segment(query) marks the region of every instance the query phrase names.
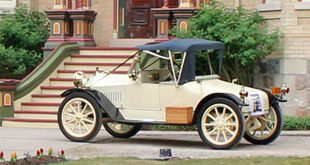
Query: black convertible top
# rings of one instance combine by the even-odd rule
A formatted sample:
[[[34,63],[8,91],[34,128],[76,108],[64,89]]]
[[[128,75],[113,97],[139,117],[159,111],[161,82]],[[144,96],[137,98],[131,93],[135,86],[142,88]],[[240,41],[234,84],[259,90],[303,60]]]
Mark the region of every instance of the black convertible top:
[[[190,81],[194,81],[195,80],[196,62],[196,51],[205,50],[218,50],[219,54],[219,64],[218,73],[220,76],[223,56],[224,50],[224,43],[217,41],[213,41],[202,39],[192,38],[188,38],[186,39],[175,39],[160,43],[147,45],[141,45],[136,47],[136,48],[141,51],[146,50],[156,51],[154,50],[165,50],[178,51],[187,52],[187,55],[185,60],[180,78],[178,84],[183,84]]]
[[[190,38],[186,38],[188,39],[176,39],[165,42],[160,43],[156,44],[146,45],[141,45],[137,46],[137,49],[140,50],[163,50],[182,51],[186,51],[186,52],[190,51],[209,50],[223,50],[225,46],[224,47],[224,43],[217,41],[213,41],[202,39]]]

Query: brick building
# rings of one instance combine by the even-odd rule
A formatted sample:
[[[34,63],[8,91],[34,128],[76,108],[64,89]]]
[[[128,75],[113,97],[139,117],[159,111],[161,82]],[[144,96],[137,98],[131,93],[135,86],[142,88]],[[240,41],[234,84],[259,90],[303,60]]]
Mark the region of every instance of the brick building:
[[[285,34],[280,51],[269,56],[261,62],[260,67],[255,71],[256,73],[254,86],[261,87],[280,86],[285,81],[292,91],[286,96],[288,103],[280,103],[285,114],[295,116],[310,115],[309,105],[310,97],[310,33],[309,29],[310,21],[310,0],[217,0],[229,7],[236,7],[242,5],[246,8],[257,10],[264,16],[267,21],[267,28],[273,28],[278,27]],[[94,29],[92,33],[96,46],[100,47],[113,46],[130,46],[151,41],[158,39],[167,39],[167,30],[172,26],[169,23],[169,14],[172,8],[177,9],[172,11],[177,20],[172,24],[186,28],[187,24],[186,20],[202,3],[206,3],[206,0],[150,0],[146,1],[134,0],[82,0],[83,6],[81,9],[76,9],[75,7],[78,0],[0,0],[0,7],[12,11],[12,9],[18,5],[17,2],[26,3],[33,10],[43,11],[48,10],[66,10],[70,9],[69,2],[72,10],[94,10],[97,14],[93,23]]]

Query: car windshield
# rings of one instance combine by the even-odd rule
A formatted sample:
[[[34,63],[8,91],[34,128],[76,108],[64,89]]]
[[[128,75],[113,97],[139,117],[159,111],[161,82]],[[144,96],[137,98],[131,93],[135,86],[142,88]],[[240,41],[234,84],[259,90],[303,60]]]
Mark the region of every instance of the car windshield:
[[[165,61],[170,61],[170,65],[166,65],[169,71],[169,66],[170,66],[171,73],[176,81],[177,85],[181,85],[187,82],[197,80],[197,75],[199,78],[211,75],[218,74],[220,75],[224,49],[224,43],[216,41],[212,41],[203,39],[176,39],[165,42],[155,44],[141,45],[137,46],[137,49],[144,52],[151,52],[150,55],[157,53],[166,58]],[[140,71],[145,71],[149,69],[153,64],[153,63],[148,63],[151,65],[146,65],[139,67]],[[164,66],[162,65],[157,65],[157,61],[153,61],[156,66]],[[161,51],[166,51],[166,54],[161,53]],[[155,55],[155,57],[161,58],[160,57]],[[157,69],[162,69],[158,67]]]

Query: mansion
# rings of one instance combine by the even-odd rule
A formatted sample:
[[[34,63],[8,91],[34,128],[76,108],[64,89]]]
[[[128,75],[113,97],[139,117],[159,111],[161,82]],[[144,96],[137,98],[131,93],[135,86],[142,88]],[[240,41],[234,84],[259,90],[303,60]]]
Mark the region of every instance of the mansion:
[[[74,41],[81,42],[86,47],[132,47],[149,42],[169,40],[168,30],[174,26],[178,26],[183,29],[187,29],[189,18],[203,5],[211,2],[208,0],[0,0],[0,11],[8,10],[12,13],[19,3],[27,4],[30,9],[47,13],[48,17],[51,21],[51,36],[43,49],[48,52],[53,50],[59,43]],[[284,97],[289,101],[286,103],[280,103],[285,115],[298,116],[310,116],[310,8],[310,0],[217,0],[223,3],[228,7],[234,7],[243,6],[248,9],[256,10],[264,17],[267,22],[267,28],[278,28],[285,34],[280,51],[269,56],[261,62],[260,67],[265,69],[255,69],[255,87],[263,87],[280,86],[285,82],[290,89],[290,93]]]

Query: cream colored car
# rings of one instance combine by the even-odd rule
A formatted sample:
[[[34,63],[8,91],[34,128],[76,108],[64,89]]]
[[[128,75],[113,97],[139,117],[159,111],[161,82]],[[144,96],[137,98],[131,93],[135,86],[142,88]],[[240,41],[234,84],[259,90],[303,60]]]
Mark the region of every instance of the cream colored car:
[[[214,149],[229,149],[238,144],[242,137],[254,144],[267,144],[273,141],[279,136],[283,123],[282,114],[278,102],[284,102],[281,96],[289,91],[285,86],[268,89],[255,89],[220,80],[210,63],[208,72],[204,74],[198,74],[196,66],[196,57],[198,53],[214,50],[218,52],[219,64],[218,73],[220,73],[224,48],[224,43],[200,39],[176,39],[161,43],[137,46],[138,52],[131,57],[134,59],[127,75],[113,74],[113,71],[98,72],[88,80],[83,72],[77,72],[74,76],[74,83],[78,88],[66,91],[61,96],[66,97],[59,108],[58,117],[59,126],[63,134],[72,141],[88,141],[96,136],[103,125],[112,136],[120,138],[128,138],[136,134],[140,129],[142,124],[179,125],[197,125],[199,134],[204,143]]]

